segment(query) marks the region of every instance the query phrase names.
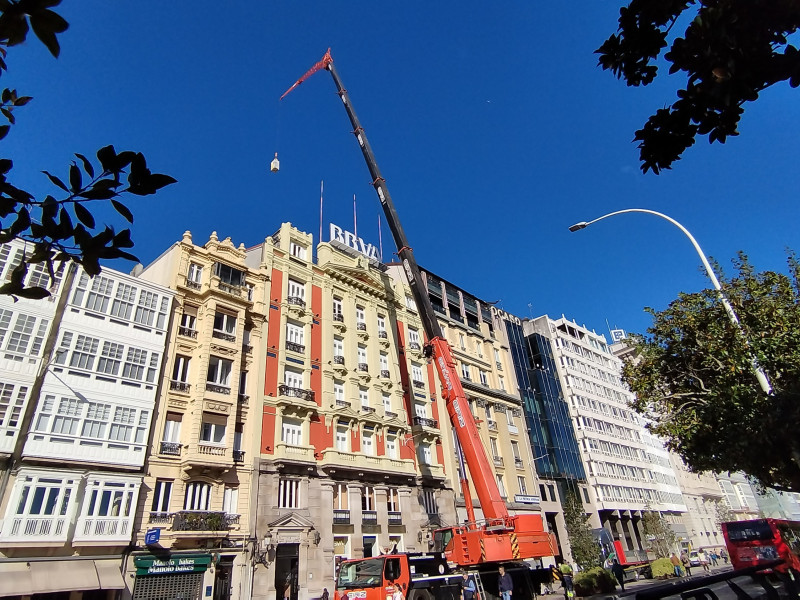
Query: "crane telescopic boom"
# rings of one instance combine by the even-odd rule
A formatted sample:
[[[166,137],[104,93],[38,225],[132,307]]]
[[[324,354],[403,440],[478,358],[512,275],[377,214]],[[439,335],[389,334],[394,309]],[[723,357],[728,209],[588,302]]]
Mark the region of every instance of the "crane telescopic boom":
[[[479,526],[475,521],[468,482],[461,473],[462,490],[466,501],[469,520],[466,526],[450,528],[444,536],[451,559],[462,564],[477,564],[482,562],[554,555],[552,538],[544,531],[540,515],[531,514],[510,516],[500,492],[459,378],[451,347],[444,337],[422,280],[421,274],[367,137],[338,74],[329,49],[323,58],[284,93],[281,99],[317,71],[325,69],[332,75],[338,94],[342,101],[372,178],[372,184],[376,191],[397,247],[397,251],[427,336],[426,355],[433,360],[439,376],[446,407],[465,461],[472,478],[486,523]]]

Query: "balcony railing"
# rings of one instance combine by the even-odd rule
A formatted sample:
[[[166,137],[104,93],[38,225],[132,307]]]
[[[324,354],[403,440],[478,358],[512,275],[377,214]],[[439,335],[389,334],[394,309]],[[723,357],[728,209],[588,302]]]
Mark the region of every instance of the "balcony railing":
[[[190,392],[191,385],[185,382],[174,380],[170,380],[170,390],[188,393]]]
[[[149,523],[154,524],[170,524],[172,516],[169,512],[150,512],[149,519]]]
[[[387,418],[397,418],[399,414],[390,410],[385,410],[384,413]]]
[[[502,466],[504,465],[504,461],[503,457],[499,456],[493,456],[493,461],[496,466]]]
[[[198,443],[197,449],[199,454],[215,456],[225,456],[227,449],[226,447],[213,444],[209,443],[205,443],[202,441]]]
[[[516,456],[514,460],[516,468],[523,468],[524,466],[524,462],[521,458],[517,457]]]
[[[336,364],[340,365],[344,365],[344,356],[342,355],[335,355],[333,358],[333,363]]]
[[[412,385],[416,388],[420,389],[424,389],[425,385],[423,381],[417,380],[412,380]]]
[[[378,521],[377,516],[377,511],[362,511],[362,524],[367,525],[377,525]]]
[[[223,531],[229,529],[233,525],[238,524],[239,519],[239,515],[230,514],[223,512],[199,511],[182,511],[172,515],[172,531]]]
[[[337,399],[335,403],[337,407],[346,408],[350,408],[352,403],[344,400]]]
[[[185,337],[196,338],[197,336],[197,331],[191,328],[184,326],[178,326],[178,334]]]
[[[365,322],[357,322],[356,328],[360,331],[365,331],[367,330],[367,326]]]
[[[220,281],[217,285],[218,289],[223,292],[236,297],[241,297],[242,286],[228,284]]]
[[[281,384],[278,389],[279,395],[298,398],[311,402],[314,402],[315,394],[313,390],[308,390],[287,386],[289,385]]]
[[[502,366],[501,362],[496,362],[496,368],[501,371],[503,370],[503,366]]]
[[[11,529],[9,537],[32,538],[61,537],[66,537],[69,524],[69,519],[63,516],[55,517],[34,517],[16,516],[11,518]]]
[[[186,287],[196,290],[200,290],[202,287],[201,283],[199,282],[194,281],[187,278],[185,283]]]
[[[334,509],[333,512],[333,525],[350,525],[350,510]]]
[[[206,391],[209,391],[226,395],[230,395],[231,391],[231,387],[221,385],[211,382],[206,382]]]
[[[174,442],[165,441],[161,441],[160,446],[160,455],[178,456],[182,455],[181,454],[182,444]]]
[[[298,306],[302,308],[306,308],[306,303],[304,299],[303,299],[299,297],[291,296],[287,298],[287,303],[290,305]]]
[[[379,338],[386,339],[388,338],[388,334],[386,330],[379,330],[378,335]]]
[[[116,518],[82,517],[77,521],[74,539],[77,541],[89,539],[89,540],[119,538],[130,538],[130,517]]]
[[[394,526],[398,525],[402,525],[403,521],[401,512],[390,511],[388,514],[388,525]]]
[[[342,313],[333,313],[333,321],[335,322],[339,322],[343,323],[344,321],[344,317]]]
[[[380,371],[380,374],[381,378],[387,379],[390,378],[390,371],[385,369],[384,369]]]
[[[236,336],[232,334],[223,331],[217,330],[212,330],[212,337],[224,340],[230,342],[236,342]]]
[[[497,431],[498,429],[498,425],[496,421],[491,419],[487,419],[487,426],[490,431]]]
[[[245,451],[241,450],[233,450],[233,462],[236,463],[244,463],[245,461]]]
[[[421,349],[419,342],[413,341],[409,343],[409,347],[413,350],[417,350],[417,351]]]
[[[363,412],[370,413],[375,413],[376,411],[375,407],[367,406],[362,405],[361,409]]]
[[[368,363],[358,363],[358,371],[363,372],[368,372]]]
[[[287,341],[286,344],[286,349],[295,352],[299,353],[303,353],[305,350],[305,346],[303,345],[292,342]]]
[[[429,418],[417,416],[413,416],[413,425],[419,425],[432,428],[436,428],[437,425],[436,420]]]

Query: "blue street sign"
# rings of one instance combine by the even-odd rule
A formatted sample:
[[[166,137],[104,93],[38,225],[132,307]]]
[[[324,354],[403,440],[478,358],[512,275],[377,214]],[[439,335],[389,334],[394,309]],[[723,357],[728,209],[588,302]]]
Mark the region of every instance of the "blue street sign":
[[[157,543],[160,539],[160,529],[156,528],[157,529],[151,529],[146,531],[145,536],[145,545],[153,545]]]

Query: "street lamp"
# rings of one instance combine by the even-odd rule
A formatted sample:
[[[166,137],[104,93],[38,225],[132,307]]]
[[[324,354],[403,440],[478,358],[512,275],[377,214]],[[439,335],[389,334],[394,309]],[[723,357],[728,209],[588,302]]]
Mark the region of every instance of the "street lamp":
[[[588,222],[584,221],[574,224],[568,228],[571,233],[585,228],[601,220],[624,213],[645,213],[659,217],[673,224],[685,234],[692,244],[700,258],[708,276],[718,294],[730,321],[742,336],[746,344],[749,345],[746,335],[732,306],[723,292],[720,284],[711,266],[696,240],[687,229],[674,219],[662,213],[646,209],[634,208],[611,212]],[[755,357],[751,355],[750,359],[753,370],[762,390],[768,395],[772,395],[772,388],[767,375],[757,363]]]

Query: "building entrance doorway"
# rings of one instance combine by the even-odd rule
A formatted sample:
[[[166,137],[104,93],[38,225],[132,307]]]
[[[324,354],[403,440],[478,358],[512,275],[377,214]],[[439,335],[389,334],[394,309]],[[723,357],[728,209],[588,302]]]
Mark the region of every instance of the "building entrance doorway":
[[[213,600],[231,600],[233,564],[234,556],[222,556],[217,566],[215,576]]]
[[[275,568],[275,578],[276,600],[298,600],[298,589],[299,551],[299,544],[278,544],[276,551]]]

